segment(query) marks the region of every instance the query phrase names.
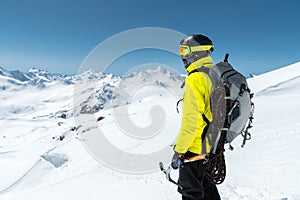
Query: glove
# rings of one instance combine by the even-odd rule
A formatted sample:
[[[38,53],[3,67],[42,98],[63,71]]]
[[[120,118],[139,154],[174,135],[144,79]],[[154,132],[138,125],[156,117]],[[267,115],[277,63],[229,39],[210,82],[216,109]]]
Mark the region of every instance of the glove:
[[[176,170],[177,168],[178,170],[179,166],[180,168],[183,163],[184,154],[179,154],[179,153],[175,151],[174,155],[173,156],[171,164],[172,168]]]

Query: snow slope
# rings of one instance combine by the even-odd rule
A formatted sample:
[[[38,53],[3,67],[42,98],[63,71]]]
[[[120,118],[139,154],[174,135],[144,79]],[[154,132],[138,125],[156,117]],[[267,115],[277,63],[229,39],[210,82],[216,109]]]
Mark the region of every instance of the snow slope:
[[[73,92],[74,84],[67,84],[63,81],[49,80],[44,88],[23,82],[15,78],[1,68],[3,72],[0,76],[0,97],[1,101],[0,126],[0,199],[6,200],[11,199],[21,200],[26,199],[34,200],[39,199],[110,199],[114,200],[127,199],[143,199],[147,200],[160,199],[181,199],[174,186],[165,180],[164,175],[159,171],[142,175],[134,175],[113,170],[97,162],[83,147],[80,135],[83,131],[82,126],[76,130],[72,129],[77,125],[74,119],[73,106],[95,105],[100,107],[89,115],[104,116],[100,124],[109,140],[123,150],[133,153],[148,153],[155,149],[159,149],[172,143],[180,125],[180,118],[175,109],[176,100],[174,93],[181,93],[177,89],[181,82],[180,76],[177,78],[159,67],[156,71],[150,71],[133,74],[123,79],[116,77],[90,72],[72,78],[72,82],[81,83],[88,81],[90,87],[78,91],[83,102],[73,105]],[[249,84],[255,95],[254,101],[256,105],[254,127],[251,131],[252,135],[252,140],[248,142],[244,148],[240,148],[241,138],[236,139],[232,144],[236,149],[232,152],[226,149],[227,169],[227,176],[225,182],[218,187],[223,200],[242,199],[263,199],[278,200],[286,198],[290,200],[300,200],[300,164],[297,147],[300,140],[300,107],[299,103],[300,93],[300,63],[296,63],[290,66],[258,76],[249,79]],[[150,123],[149,115],[151,106],[160,105],[169,111],[163,133],[148,141],[130,139],[116,128],[116,119],[113,115],[113,107],[122,108],[125,102],[129,103],[129,112],[131,120],[135,123],[145,126]],[[111,99],[96,93],[109,84],[112,88],[121,86],[122,90],[111,94],[118,99],[110,104]],[[145,84],[131,95],[127,93],[137,84],[142,85],[146,77],[152,84]],[[177,171],[172,171],[172,176],[177,178]],[[59,136],[64,136],[63,141],[59,140]],[[159,73],[160,81],[156,79]],[[170,150],[170,159],[173,154]]]

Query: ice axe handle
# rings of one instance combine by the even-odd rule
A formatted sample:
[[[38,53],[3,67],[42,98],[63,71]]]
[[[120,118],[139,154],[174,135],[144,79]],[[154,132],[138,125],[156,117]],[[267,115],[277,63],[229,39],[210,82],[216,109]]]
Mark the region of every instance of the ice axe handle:
[[[159,166],[161,171],[166,175],[166,179],[170,182],[176,185],[181,189],[183,189],[183,187],[173,180],[170,176],[171,167],[169,166],[166,170],[164,167],[163,163],[161,162],[160,161]]]

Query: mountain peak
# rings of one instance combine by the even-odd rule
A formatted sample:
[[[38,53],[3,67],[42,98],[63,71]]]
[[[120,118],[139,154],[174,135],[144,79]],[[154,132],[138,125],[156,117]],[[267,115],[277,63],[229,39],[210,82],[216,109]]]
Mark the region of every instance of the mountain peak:
[[[25,72],[18,70],[14,70],[10,71],[0,67],[0,75],[7,77],[11,79],[11,83],[18,83],[18,84],[22,83],[22,85],[34,85],[40,88],[44,88],[45,87],[45,83],[48,83],[54,81],[60,82],[68,84],[71,84],[70,78],[60,74],[53,74],[45,70],[41,70],[36,68],[31,68],[26,72]],[[12,81],[15,80],[17,81]]]
[[[155,68],[148,68],[140,70],[132,71],[128,73],[128,74],[123,77],[126,78],[131,78],[136,76],[145,77],[151,77],[151,75],[159,75],[157,74],[166,75],[170,75],[171,73],[168,68],[159,65]]]
[[[48,71],[39,69],[34,67],[33,67],[29,69],[28,72],[35,73],[50,73]]]
[[[9,76],[10,73],[8,73],[10,72],[5,69],[1,67],[0,68],[0,75],[5,76]]]
[[[158,71],[164,73],[168,73],[169,71],[169,70],[162,66],[159,66],[155,69]]]

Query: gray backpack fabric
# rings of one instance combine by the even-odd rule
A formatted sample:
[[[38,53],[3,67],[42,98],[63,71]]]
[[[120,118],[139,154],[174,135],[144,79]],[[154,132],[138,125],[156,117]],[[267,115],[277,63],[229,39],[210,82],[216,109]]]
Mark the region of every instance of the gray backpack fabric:
[[[254,105],[251,101],[253,94],[252,95],[248,86],[246,78],[240,73],[233,68],[227,61],[228,56],[223,63],[221,62],[213,66],[209,71],[209,75],[214,85],[214,89],[211,96],[211,107],[213,115],[213,121],[211,125],[212,134],[215,135],[217,130],[222,130],[226,131],[226,142],[231,143],[240,133],[244,138],[243,146],[245,144],[246,140],[250,139],[250,134],[248,133],[248,129],[251,128],[251,125],[253,118]]]

